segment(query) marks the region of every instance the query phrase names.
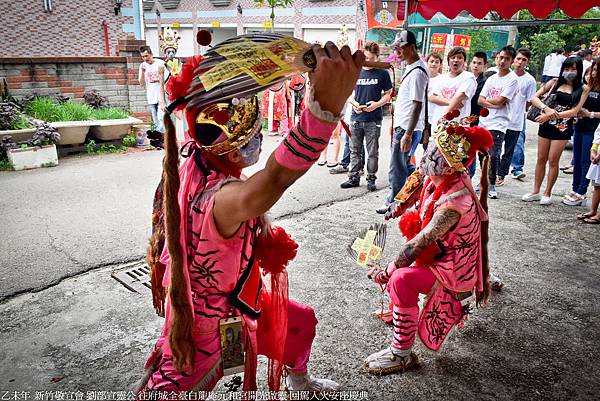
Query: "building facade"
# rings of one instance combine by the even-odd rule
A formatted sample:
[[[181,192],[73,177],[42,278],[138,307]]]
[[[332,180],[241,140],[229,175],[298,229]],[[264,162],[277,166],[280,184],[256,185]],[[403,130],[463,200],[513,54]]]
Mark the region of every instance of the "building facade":
[[[178,56],[184,57],[196,54],[201,54],[205,51],[195,42],[195,35],[198,30],[207,29],[213,33],[213,45],[240,34],[255,32],[271,32],[270,8],[258,8],[254,0],[143,0],[144,38],[155,54],[159,54],[158,28],[166,26],[174,26],[180,37]],[[336,42],[343,24],[347,27],[349,45],[355,49],[358,41],[357,28],[357,16],[361,12],[355,0],[295,0],[290,8],[275,8],[274,31],[294,36],[309,42],[323,42],[330,41]]]

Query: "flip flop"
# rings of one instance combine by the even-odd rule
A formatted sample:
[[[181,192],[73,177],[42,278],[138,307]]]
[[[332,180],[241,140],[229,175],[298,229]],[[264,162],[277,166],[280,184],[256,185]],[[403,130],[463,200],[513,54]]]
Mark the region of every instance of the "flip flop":
[[[573,175],[572,174],[574,173],[574,169],[573,166],[569,166],[568,168],[563,170],[562,172],[565,174]]]
[[[594,218],[586,218],[582,220],[587,224],[600,224],[600,219]]]
[[[586,213],[582,213],[576,216],[578,220],[583,220],[587,218],[590,218],[596,215],[596,213],[588,212],[584,212]]]
[[[328,162],[324,161],[319,161],[317,164],[317,165],[322,166],[323,166]]]
[[[339,163],[335,162],[337,163],[328,163],[327,166],[328,168],[332,168],[338,166]]]

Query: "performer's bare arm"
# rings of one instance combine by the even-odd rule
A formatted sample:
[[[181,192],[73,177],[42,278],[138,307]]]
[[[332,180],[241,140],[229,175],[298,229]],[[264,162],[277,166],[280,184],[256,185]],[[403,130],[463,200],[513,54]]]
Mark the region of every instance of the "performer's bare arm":
[[[395,260],[396,267],[406,267],[411,265],[422,252],[426,248],[447,233],[451,228],[457,224],[460,218],[460,214],[454,210],[446,208],[442,208],[434,213],[432,219],[427,226],[412,239],[402,246],[398,256]]]
[[[280,165],[272,154],[265,168],[255,174],[245,182],[236,182],[226,185],[219,190],[215,197],[215,204],[213,210],[214,220],[219,231],[225,238],[233,235],[244,221],[261,215],[268,211],[284,193],[286,189],[308,170],[290,170]],[[329,111],[335,115],[339,115],[346,101],[354,88],[364,61],[364,54],[359,50],[353,55],[346,45],[339,52],[335,44],[328,42],[325,48],[314,47],[317,60],[317,68],[309,76],[314,89],[314,98],[320,105],[322,110]],[[305,127],[308,131],[311,127]]]

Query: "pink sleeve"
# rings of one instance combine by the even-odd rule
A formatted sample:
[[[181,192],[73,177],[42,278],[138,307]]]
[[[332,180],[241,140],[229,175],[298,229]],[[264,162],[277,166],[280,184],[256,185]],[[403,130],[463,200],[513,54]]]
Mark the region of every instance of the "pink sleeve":
[[[312,166],[317,160],[320,154],[326,147],[333,131],[337,125],[337,123],[324,122],[313,115],[307,108],[302,112],[299,123],[293,128],[280,144],[275,152],[275,158],[279,164],[291,170],[306,170]]]

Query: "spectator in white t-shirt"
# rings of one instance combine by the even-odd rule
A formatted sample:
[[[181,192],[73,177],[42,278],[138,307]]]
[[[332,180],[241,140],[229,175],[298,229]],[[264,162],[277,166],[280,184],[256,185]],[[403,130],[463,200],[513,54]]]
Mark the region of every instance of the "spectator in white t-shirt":
[[[442,59],[442,55],[436,52],[433,52],[428,55],[426,60],[428,69],[429,80],[428,93],[428,97],[431,93],[432,87],[434,87],[437,81],[442,75],[441,73],[443,60]],[[433,117],[437,110],[437,105],[429,101],[428,102],[428,122],[432,127]],[[428,143],[428,139],[423,138],[422,142],[424,150],[426,150]]]
[[[162,119],[166,106],[164,85],[165,79],[165,63],[159,59],[154,59],[150,46],[142,46],[139,51],[143,61],[139,68],[139,76],[138,80],[141,86],[146,88],[148,108],[151,114],[154,125],[154,130],[164,133],[164,129]]]
[[[410,162],[410,158],[414,153],[420,141],[425,121],[425,109],[424,104],[427,100],[428,73],[426,64],[420,58],[416,48],[416,38],[413,32],[405,30],[398,32],[391,48],[396,52],[400,59],[407,64],[398,92],[394,107],[394,118],[389,175],[389,182],[392,190],[386,201],[386,205],[377,209],[377,213],[385,214],[389,205],[405,183],[407,177],[415,171],[415,166]]]
[[[504,177],[509,174],[509,169],[514,158],[513,178],[520,179],[525,177],[523,170],[524,160],[525,122],[525,112],[528,104],[536,92],[536,81],[534,77],[525,70],[527,66],[532,54],[530,50],[526,48],[520,48],[512,65],[513,71],[517,76],[517,90],[513,99],[510,104],[510,121],[506,133],[504,143],[504,152],[501,159],[497,177],[496,186],[500,186],[504,184]]]
[[[449,51],[447,58],[449,68],[449,72],[444,74],[436,81],[434,86],[430,82],[431,92],[428,99],[437,106],[432,120],[432,126],[435,132],[438,121],[443,115],[456,109],[460,110],[460,115],[456,118],[459,120],[470,115],[471,109],[471,99],[475,93],[477,86],[475,77],[471,72],[465,71],[466,57],[466,51],[461,47],[455,47]]]
[[[590,49],[586,49],[581,51],[581,55],[583,68],[583,74],[585,78],[588,68],[592,65],[593,59],[593,53]]]
[[[548,80],[559,77],[563,61],[567,58],[564,55],[564,49],[558,47],[553,54],[552,52],[552,57],[548,71],[548,75],[549,79]]]
[[[490,182],[489,197],[493,199],[497,199],[497,194],[495,185],[502,147],[503,141],[510,122],[511,114],[511,104],[518,87],[518,78],[516,74],[509,69],[516,55],[515,49],[511,46],[505,46],[496,56],[495,60],[498,72],[487,79],[481,92],[479,99],[479,105],[488,109],[490,114],[486,117],[481,116],[479,125],[490,131],[494,139],[494,144],[490,151],[490,157],[489,178]]]
[[[542,77],[542,83],[546,83],[547,81],[551,79],[548,75],[548,74],[552,60],[552,52],[545,57],[543,66]],[[555,50],[553,50],[554,54]]]

